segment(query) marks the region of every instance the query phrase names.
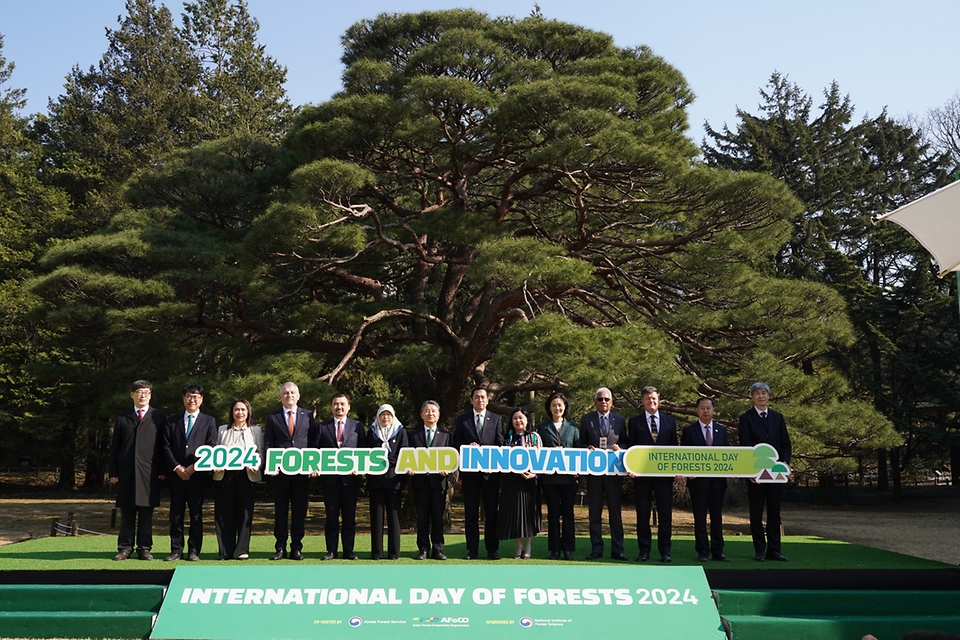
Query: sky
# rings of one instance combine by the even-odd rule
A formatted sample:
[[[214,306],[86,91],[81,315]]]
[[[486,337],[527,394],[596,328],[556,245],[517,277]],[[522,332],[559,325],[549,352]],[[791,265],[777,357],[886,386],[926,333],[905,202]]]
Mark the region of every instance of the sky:
[[[812,0],[791,3],[773,0],[536,0],[544,17],[569,22],[612,35],[620,47],[647,46],[682,73],[697,98],[688,109],[691,138],[700,143],[705,120],[715,129],[736,126],[736,108],[757,114],[761,90],[775,71],[785,75],[820,104],[824,89],[835,81],[856,107],[856,119],[878,116],[884,108],[894,117],[923,116],[932,108],[941,107],[960,90],[960,3],[955,0]],[[495,16],[523,17],[533,12],[535,0],[338,0],[248,0],[248,10],[260,23],[259,39],[269,54],[288,68],[287,93],[293,105],[323,102],[341,88],[341,36],[352,23],[381,14],[467,7]],[[116,28],[118,16],[125,14],[125,0],[0,0],[0,32],[4,37],[3,56],[17,67],[5,88],[27,88],[27,114],[46,111],[48,100],[62,94],[64,78],[75,64],[84,69],[96,64],[106,49],[105,27]],[[182,0],[163,0],[176,17],[182,12]]]

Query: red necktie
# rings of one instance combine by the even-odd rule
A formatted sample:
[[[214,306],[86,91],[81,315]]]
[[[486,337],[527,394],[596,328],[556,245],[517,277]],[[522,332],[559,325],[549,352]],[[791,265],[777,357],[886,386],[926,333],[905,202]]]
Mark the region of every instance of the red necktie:
[[[137,412],[138,417],[138,421],[142,421],[144,412],[143,409],[138,409]]]
[[[337,440],[338,444],[343,443],[343,421],[338,419],[337,424]]]
[[[705,440],[707,446],[713,446],[713,442],[712,425],[707,425],[705,429]]]
[[[294,415],[291,409],[288,413],[288,426],[289,434],[292,438],[294,434],[294,428],[295,424]]]

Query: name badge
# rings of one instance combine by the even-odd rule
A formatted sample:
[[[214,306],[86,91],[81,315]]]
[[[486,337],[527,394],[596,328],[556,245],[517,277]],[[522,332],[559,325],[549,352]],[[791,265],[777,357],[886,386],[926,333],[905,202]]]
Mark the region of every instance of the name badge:
[[[608,447],[608,438],[605,436],[603,436],[599,438],[599,444],[598,448],[606,450]]]

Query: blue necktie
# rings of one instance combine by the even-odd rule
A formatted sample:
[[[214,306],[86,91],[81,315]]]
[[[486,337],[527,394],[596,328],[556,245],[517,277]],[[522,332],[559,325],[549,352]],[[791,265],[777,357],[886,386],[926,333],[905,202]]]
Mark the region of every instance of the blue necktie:
[[[191,413],[189,416],[188,414],[188,419],[186,431],[186,439],[188,439],[192,431],[194,423],[194,417]]]

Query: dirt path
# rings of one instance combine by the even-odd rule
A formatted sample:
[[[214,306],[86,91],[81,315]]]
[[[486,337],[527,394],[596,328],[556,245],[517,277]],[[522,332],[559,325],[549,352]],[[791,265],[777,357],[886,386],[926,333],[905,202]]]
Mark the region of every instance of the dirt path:
[[[788,535],[811,535],[883,549],[952,564],[960,563],[960,497],[916,501],[879,507],[826,507],[786,505],[783,512],[784,531]],[[111,527],[112,501],[101,499],[48,500],[38,499],[0,499],[0,545],[50,535],[51,521],[56,517],[65,521],[69,512],[74,512],[76,521],[82,529],[116,535],[116,529]],[[724,515],[725,529],[732,534],[749,535],[747,510],[743,508],[727,510]],[[269,535],[272,529],[270,504],[258,505],[254,534]],[[674,514],[674,531],[679,534],[692,534],[692,518],[689,511],[677,509]],[[322,504],[315,504],[311,509],[308,530],[321,531]],[[165,535],[167,515],[162,506],[154,516],[155,535]],[[577,507],[577,535],[587,534],[586,507]],[[628,536],[635,535],[633,509],[624,508],[624,518]],[[454,513],[454,530],[462,523],[462,514]],[[362,521],[366,514],[357,514]]]

